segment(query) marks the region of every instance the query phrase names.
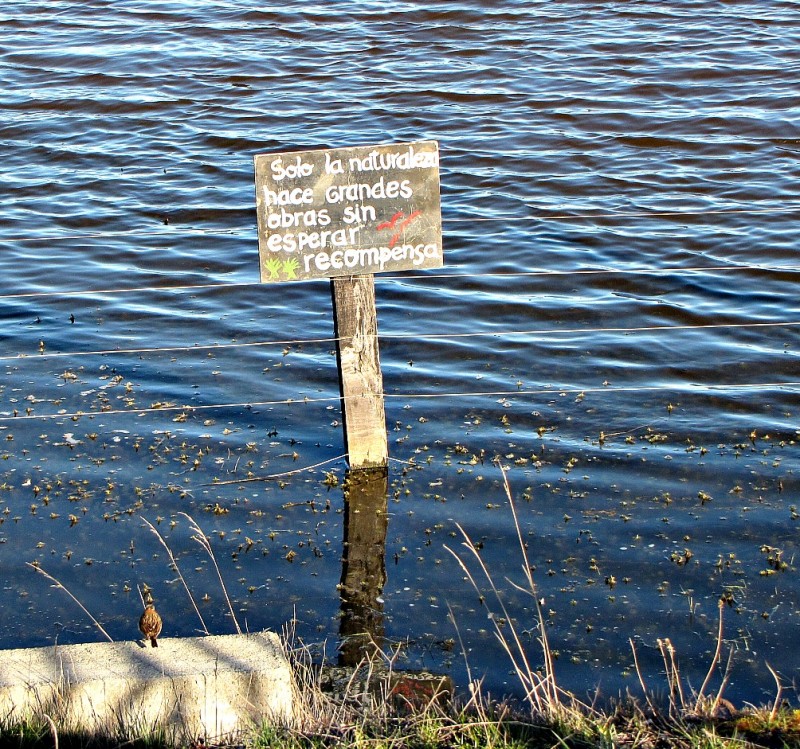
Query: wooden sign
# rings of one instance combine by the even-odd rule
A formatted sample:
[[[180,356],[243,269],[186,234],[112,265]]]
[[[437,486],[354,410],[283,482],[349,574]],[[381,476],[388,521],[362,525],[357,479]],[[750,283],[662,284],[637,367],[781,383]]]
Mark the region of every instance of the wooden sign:
[[[435,141],[255,155],[256,194],[261,282],[270,283],[328,277],[368,275],[381,272],[441,267],[443,263],[439,186],[438,145]]]

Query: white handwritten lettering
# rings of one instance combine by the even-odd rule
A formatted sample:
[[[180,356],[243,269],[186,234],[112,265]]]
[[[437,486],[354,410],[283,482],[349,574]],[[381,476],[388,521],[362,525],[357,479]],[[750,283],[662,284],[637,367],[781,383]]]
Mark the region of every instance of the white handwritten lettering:
[[[294,233],[278,234],[271,234],[267,240],[268,248],[274,252],[282,251],[289,252],[309,250],[317,250],[329,247],[342,247],[355,244],[357,240],[359,229],[355,228],[342,229],[307,232],[302,231]]]
[[[332,268],[336,270],[346,269],[351,270],[356,274],[376,270],[383,271],[386,265],[392,262],[410,261],[413,265],[418,266],[424,263],[426,259],[434,259],[440,256],[440,249],[436,244],[414,245],[404,244],[392,248],[386,247],[350,248],[343,251],[339,250],[330,253],[324,252],[311,253],[303,255],[303,263],[306,273],[317,271],[326,272]]]
[[[345,172],[341,159],[332,159],[330,153],[326,153],[325,158],[325,173],[329,175],[334,174],[342,174]]]
[[[263,189],[264,199],[267,206],[278,206],[295,205],[312,204],[314,200],[312,188],[299,188],[275,191],[269,189],[265,186]]]
[[[270,165],[273,175],[274,181],[281,181],[286,178],[291,178],[306,177],[311,175],[313,171],[313,165],[302,161],[302,158],[298,155],[293,162],[284,167],[282,157],[280,157],[272,161]]]
[[[304,211],[298,211],[290,212],[282,207],[280,213],[273,212],[267,215],[266,223],[269,229],[273,230],[281,228],[284,229],[302,226],[306,227],[321,226],[326,226],[330,224],[331,219],[327,209],[312,209]]]
[[[400,197],[407,199],[414,194],[409,180],[391,180],[387,181],[382,176],[375,184],[359,183],[329,186],[325,192],[326,203],[336,204],[348,201],[378,200],[385,199],[396,199]]]
[[[442,265],[441,222],[439,210],[438,172],[439,160],[436,142],[422,142],[354,148],[328,149],[256,156],[259,238],[262,281],[284,281],[350,274],[354,275],[404,269],[438,267]]]
[[[417,152],[412,145],[407,150],[400,152],[392,152],[382,153],[373,149],[365,158],[351,157],[349,161],[349,167],[351,171],[384,171],[394,169],[401,169],[405,170],[419,168],[429,168],[438,166],[438,152],[434,151]]]

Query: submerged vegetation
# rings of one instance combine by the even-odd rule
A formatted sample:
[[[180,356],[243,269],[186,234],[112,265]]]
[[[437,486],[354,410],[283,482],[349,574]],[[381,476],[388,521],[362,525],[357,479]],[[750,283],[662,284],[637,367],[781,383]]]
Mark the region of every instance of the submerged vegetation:
[[[3,746],[162,749],[168,747],[262,749],[316,749],[339,746],[361,749],[447,749],[458,747],[490,747],[494,749],[587,749],[591,747],[643,749],[727,749],[800,747],[800,710],[792,708],[784,697],[785,687],[775,669],[765,664],[777,687],[772,704],[738,709],[725,698],[733,651],[727,652],[724,635],[725,613],[731,602],[724,595],[719,598],[716,645],[701,686],[695,690],[681,672],[677,650],[667,637],[656,642],[663,662],[663,682],[651,688],[640,670],[634,639],[629,640],[641,693],[599,703],[587,702],[559,685],[548,633],[549,623],[543,607],[506,471],[498,462],[516,530],[523,575],[521,584],[506,579],[513,589],[533,600],[534,621],[523,623],[534,633],[535,649],[507,605],[506,596],[480,554],[480,547],[460,525],[461,545],[448,550],[486,608],[497,638],[517,678],[516,700],[494,700],[484,688],[483,680],[473,677],[454,613],[448,614],[465,660],[470,683],[458,690],[446,676],[404,671],[399,664],[400,649],[388,649],[385,641],[366,637],[359,646],[360,658],[351,668],[338,668],[314,662],[312,652],[291,629],[283,635],[286,654],[292,666],[294,711],[292,724],[263,722],[234,737],[181,739],[178,732],[160,727],[120,726],[114,735],[98,736],[75,732],[59,733],[56,719],[43,713],[16,724],[0,723],[0,741]],[[187,515],[195,540],[210,557],[237,629],[241,632],[209,539],[194,519]],[[169,543],[152,523],[144,521],[166,551],[171,569],[177,574],[204,628],[205,624]],[[65,587],[37,566],[37,570],[66,592],[107,636],[101,625]]]
[[[475,670],[488,673],[487,690],[500,694],[512,689],[511,670],[492,668],[499,654],[482,605],[445,549],[458,536],[457,523],[470,528],[482,559],[502,581],[515,572],[513,531],[493,457],[507,463],[537,578],[561,683],[573,690],[600,683],[607,696],[639,688],[629,637],[634,637],[646,676],[662,666],[656,640],[664,615],[672,619],[668,635],[686,659],[685,672],[697,687],[704,675],[694,669],[709,656],[721,594],[731,606],[727,638],[738,643],[737,672],[728,689],[736,701],[765,699],[773,686],[759,659],[777,660],[785,636],[796,636],[800,613],[795,603],[797,531],[797,433],[784,425],[768,430],[744,416],[735,427],[701,426],[702,403],[653,396],[648,420],[629,427],[617,419],[613,394],[565,390],[537,398],[504,396],[498,404],[465,406],[457,434],[441,430],[442,406],[412,402],[394,410],[393,452],[388,489],[389,527],[385,542],[385,626],[392,637],[407,638],[406,666],[432,665],[465,670],[451,645],[453,630],[446,613],[452,606]],[[107,365],[63,369],[58,358],[57,390],[31,379],[29,388],[5,386],[7,409],[1,416],[0,563],[6,568],[8,609],[24,605],[28,618],[8,617],[0,635],[4,647],[82,641],[93,632],[66,598],[56,618],[49,615],[63,598],[32,578],[23,561],[38,565],[78,595],[114,640],[134,636],[138,581],[150,580],[173,590],[164,625],[169,636],[275,626],[296,616],[304,639],[333,638],[340,634],[341,610],[337,587],[341,580],[344,459],[335,453],[342,431],[334,405],[313,401],[297,407],[316,428],[304,431],[293,414],[262,405],[214,411],[149,393],[141,370]],[[197,550],[188,514],[199,519],[218,551],[217,562],[205,556],[186,568],[184,581],[166,574],[163,544],[141,526],[145,517],[183,560]],[[199,388],[228,374],[214,353],[203,350],[180,364]],[[309,352],[288,343],[283,351],[262,351],[263,368],[284,377]],[[521,618],[532,614],[532,600],[515,590],[508,605]],[[29,356],[8,370],[17,376],[35,363]],[[197,591],[196,605],[189,607],[180,585]],[[794,655],[779,667],[788,675],[799,663]],[[216,582],[221,573],[229,583],[228,601]],[[532,629],[524,627],[520,637],[533,645]]]

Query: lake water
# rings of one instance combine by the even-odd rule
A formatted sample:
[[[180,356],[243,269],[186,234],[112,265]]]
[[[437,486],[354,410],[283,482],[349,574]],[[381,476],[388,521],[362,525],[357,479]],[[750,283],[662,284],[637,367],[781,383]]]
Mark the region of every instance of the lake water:
[[[0,229],[2,384],[0,391],[0,647],[34,646],[103,638],[71,598],[25,563],[37,563],[79,599],[114,639],[134,639],[143,583],[152,587],[169,636],[234,631],[213,563],[192,537],[186,513],[208,534],[241,628],[280,628],[293,617],[302,640],[336,660],[340,632],[352,631],[352,613],[340,599],[343,555],[354,565],[358,541],[343,549],[345,469],[329,282],[259,284],[253,163],[255,153],[425,140],[439,141],[445,266],[439,271],[377,275],[376,287],[390,450],[388,526],[371,528],[363,575],[373,607],[361,617],[403,668],[434,667],[467,684],[459,636],[471,670],[495,694],[520,692],[488,615],[504,615],[490,594],[482,606],[448,547],[478,572],[457,531],[460,524],[476,544],[535,663],[539,658],[533,600],[513,587],[524,582],[518,543],[497,457],[507,469],[561,685],[579,694],[640,692],[629,639],[648,687],[666,692],[659,638],[673,642],[684,679],[699,689],[716,645],[719,598],[724,597],[724,656],[734,651],[728,698],[762,704],[776,693],[768,662],[789,686],[800,668],[798,583],[800,327],[799,276],[800,72],[797,2],[485,2],[289,2],[121,0],[97,3],[17,0],[0,8],[0,147],[4,183]],[[199,618],[146,519],[160,528],[197,603]]]

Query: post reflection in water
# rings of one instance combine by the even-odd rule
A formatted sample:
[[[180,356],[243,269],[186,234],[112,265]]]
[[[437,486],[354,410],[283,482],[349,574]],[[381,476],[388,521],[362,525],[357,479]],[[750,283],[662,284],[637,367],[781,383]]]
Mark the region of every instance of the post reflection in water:
[[[388,523],[387,501],[388,487],[388,471],[384,468],[349,471],[344,484],[344,538],[340,592],[341,598],[341,613],[339,665],[355,667],[382,642],[384,631],[382,594],[386,579],[385,552]]]

